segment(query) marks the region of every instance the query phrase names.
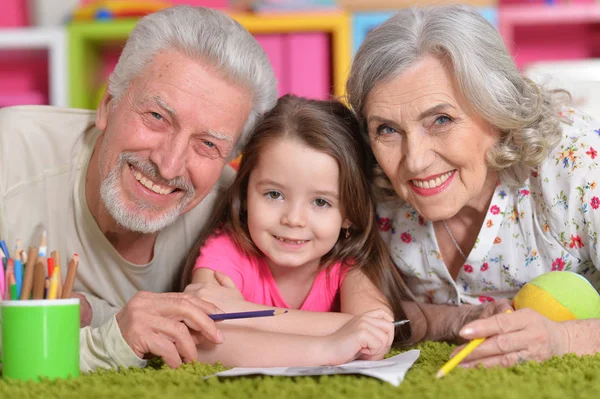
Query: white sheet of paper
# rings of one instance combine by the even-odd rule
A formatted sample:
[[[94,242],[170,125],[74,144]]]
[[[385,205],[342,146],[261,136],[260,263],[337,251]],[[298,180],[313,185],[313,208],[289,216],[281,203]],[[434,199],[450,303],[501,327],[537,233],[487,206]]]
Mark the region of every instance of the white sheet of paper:
[[[360,360],[336,366],[289,367],[253,368],[243,368],[239,367],[217,373],[212,376],[227,377],[253,375],[259,374],[273,376],[312,376],[342,374],[360,374],[380,379],[397,387],[403,380],[406,373],[418,358],[420,354],[420,350],[411,350],[390,358],[378,361],[364,361]]]

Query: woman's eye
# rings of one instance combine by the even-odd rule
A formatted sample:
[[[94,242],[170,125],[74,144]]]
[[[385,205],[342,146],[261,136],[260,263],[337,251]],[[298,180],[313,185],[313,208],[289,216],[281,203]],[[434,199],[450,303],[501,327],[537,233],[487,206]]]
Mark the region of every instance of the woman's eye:
[[[434,123],[437,125],[443,125],[453,121],[452,120],[450,117],[449,117],[445,115],[442,115],[436,118]]]
[[[377,127],[377,134],[380,135],[387,135],[396,133],[397,131],[393,128],[389,126],[385,125],[380,125],[382,126]]]
[[[317,207],[322,208],[329,206],[330,206],[329,202],[324,199],[318,198],[317,200],[316,198],[314,202]]]
[[[158,114],[160,113],[155,112],[151,112],[151,115],[156,119],[160,121],[164,120],[163,119],[162,115]]]
[[[281,198],[281,193],[280,193],[277,191],[270,191],[268,192],[267,192],[266,196],[270,199],[276,200]]]

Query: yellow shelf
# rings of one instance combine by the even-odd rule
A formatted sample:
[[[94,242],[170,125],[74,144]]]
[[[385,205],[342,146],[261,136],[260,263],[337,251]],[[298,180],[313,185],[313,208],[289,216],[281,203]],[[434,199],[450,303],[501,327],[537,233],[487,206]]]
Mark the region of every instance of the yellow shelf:
[[[345,84],[351,61],[351,16],[345,12],[324,12],[322,13],[280,13],[266,14],[235,13],[229,14],[252,34],[270,34],[300,32],[325,32],[331,35],[331,43],[333,86],[333,94],[337,96],[343,96],[345,92]],[[98,51],[102,43],[119,40],[125,41],[135,24],[136,18],[111,21],[79,22],[72,23],[68,26],[70,81],[70,106],[84,108],[93,108],[96,96],[93,92],[91,75],[98,63]]]

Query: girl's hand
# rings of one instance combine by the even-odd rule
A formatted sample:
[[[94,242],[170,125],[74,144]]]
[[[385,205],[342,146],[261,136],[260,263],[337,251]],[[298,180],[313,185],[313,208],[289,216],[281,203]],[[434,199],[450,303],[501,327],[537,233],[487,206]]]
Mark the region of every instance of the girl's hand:
[[[185,293],[195,296],[207,302],[213,303],[225,312],[239,310],[239,306],[237,307],[234,305],[245,301],[240,291],[230,278],[225,274],[215,270],[214,275],[216,283],[210,282],[202,282],[189,284],[184,290]]]
[[[522,309],[512,313],[495,315],[486,319],[475,321],[464,326],[459,334],[467,340],[484,337],[488,338],[462,362],[462,367],[473,367],[479,365],[486,367],[501,365],[507,367],[529,360],[542,361],[556,355],[562,355],[569,352],[569,333],[567,329],[567,322],[554,322],[531,309]],[[463,347],[461,346],[454,351],[452,355],[456,354]]]
[[[338,330],[330,335],[323,337],[324,341],[324,351],[329,354],[327,356],[328,361],[327,365],[336,365],[346,363],[355,359],[374,360],[381,360],[389,351],[394,338],[394,329],[393,320],[389,313],[383,310],[374,310],[354,317]]]

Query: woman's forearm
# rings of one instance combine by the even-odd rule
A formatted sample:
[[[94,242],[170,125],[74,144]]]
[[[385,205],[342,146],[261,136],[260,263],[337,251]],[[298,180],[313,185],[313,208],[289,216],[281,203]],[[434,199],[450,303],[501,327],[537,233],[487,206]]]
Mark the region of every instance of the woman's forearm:
[[[428,304],[407,301],[402,303],[402,307],[405,312],[406,316],[410,321],[412,332],[411,345],[425,340],[436,341],[444,341],[456,343],[465,342],[458,334],[462,326],[474,320],[491,316],[496,313],[504,312],[510,306],[507,301],[499,301],[476,306],[472,305],[462,305],[458,306],[450,305]]]
[[[584,320],[573,320],[562,322],[566,324],[569,342],[568,343],[569,352],[579,355],[594,354],[600,352],[600,319],[586,319]]]

